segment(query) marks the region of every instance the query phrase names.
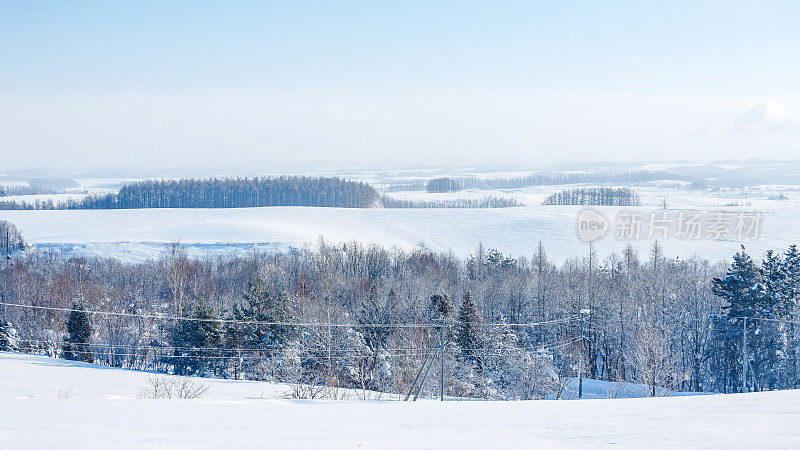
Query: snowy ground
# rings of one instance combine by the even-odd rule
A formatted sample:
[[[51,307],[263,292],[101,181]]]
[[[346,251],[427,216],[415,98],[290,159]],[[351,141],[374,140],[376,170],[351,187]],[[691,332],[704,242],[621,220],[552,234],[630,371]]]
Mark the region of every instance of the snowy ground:
[[[194,400],[147,400],[135,398],[136,385],[149,375],[34,356],[0,353],[0,447],[7,448],[209,448],[347,448],[358,447],[381,448],[593,448],[602,447],[643,448],[797,448],[800,444],[800,390],[748,394],[608,400],[503,402],[425,400],[413,404],[393,401],[299,401],[273,398],[280,387],[264,383],[213,380],[206,398]]]

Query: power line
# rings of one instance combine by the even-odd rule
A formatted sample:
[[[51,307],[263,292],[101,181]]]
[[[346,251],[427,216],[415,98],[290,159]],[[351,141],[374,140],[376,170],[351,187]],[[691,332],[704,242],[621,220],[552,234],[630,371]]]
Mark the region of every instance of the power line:
[[[90,347],[102,349],[116,349],[129,350],[138,349],[168,351],[194,351],[261,352],[265,352],[270,350],[291,348],[291,345],[281,346],[267,346],[259,348],[213,347],[164,346],[141,344],[114,344],[92,343],[70,343],[80,347]],[[572,338],[567,341],[529,346],[514,346],[512,349],[530,351],[546,350],[556,348],[581,340],[578,338]],[[373,355],[380,355],[381,351],[388,352],[408,352],[408,354],[425,354],[418,351],[423,348],[415,347],[386,347],[380,349]],[[360,350],[351,348],[338,348],[330,349],[318,348],[318,352],[356,352]],[[30,344],[56,344],[52,341],[33,339],[18,339],[18,342],[24,342]],[[458,351],[479,351],[486,350],[485,347],[471,348],[464,348],[458,347]],[[296,354],[311,353],[315,351],[306,349]],[[30,349],[43,350],[43,347],[24,347]],[[496,349],[492,349],[492,353],[500,353]]]
[[[334,327],[351,328],[355,327],[370,328],[417,328],[422,329],[439,327],[439,324],[432,323],[428,324],[418,323],[351,323],[309,322],[260,321],[214,318],[203,318],[170,316],[155,314],[129,313],[46,306],[29,305],[13,303],[0,302],[0,305],[32,309],[66,312],[81,312],[89,314],[120,317],[141,318],[163,321],[189,321],[249,325],[282,326],[313,327]],[[578,320],[578,317],[565,317],[563,318],[536,322],[516,323],[453,322],[453,324],[465,324],[470,323],[481,326],[507,326],[514,327],[537,326],[551,324],[566,324]]]
[[[159,356],[164,359],[206,359],[219,360],[230,359],[253,360],[263,360],[264,358],[260,356],[246,355],[201,355],[169,354]],[[118,353],[111,351],[95,351],[89,350],[69,349],[71,353],[91,355],[101,357],[101,356],[114,357],[141,357],[146,355],[142,353]],[[374,355],[330,355],[308,354],[295,354],[301,359],[325,360],[336,359],[352,359],[353,356],[360,357],[369,357]],[[422,356],[437,356],[440,352],[438,350],[430,352],[391,353],[382,355],[389,357]],[[551,350],[570,345],[577,340],[573,340],[553,345],[526,349],[535,351],[544,350]],[[504,355],[507,353],[496,351],[480,355],[487,357],[495,357]],[[18,347],[16,350],[39,351],[44,349],[37,347]],[[236,351],[236,349],[215,348],[216,351]],[[79,348],[91,345],[89,344],[75,344]],[[153,349],[165,349],[161,347],[149,347]],[[330,350],[320,350],[322,354]],[[516,348],[520,350],[527,350],[524,348]]]

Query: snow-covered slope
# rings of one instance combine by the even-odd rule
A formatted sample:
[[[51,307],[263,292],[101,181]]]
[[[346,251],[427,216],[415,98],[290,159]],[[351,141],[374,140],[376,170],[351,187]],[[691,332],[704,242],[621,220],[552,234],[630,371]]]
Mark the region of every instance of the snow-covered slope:
[[[254,249],[279,249],[296,248],[315,243],[320,236],[331,242],[355,241],[408,248],[422,244],[437,251],[452,251],[462,257],[474,251],[480,243],[516,257],[532,255],[541,239],[552,261],[559,263],[569,258],[585,256],[588,245],[577,237],[576,218],[582,206],[541,206],[542,200],[551,193],[577,186],[538,186],[511,190],[472,190],[448,194],[433,194],[417,191],[389,193],[396,198],[432,201],[457,198],[510,197],[528,206],[496,209],[368,209],[296,207],[217,209],[68,210],[50,211],[0,211],[0,220],[8,220],[18,227],[27,241],[43,249],[58,248],[77,255],[110,256],[135,261],[158,256],[165,246],[175,241],[188,245],[190,254],[197,256],[227,252],[244,254]],[[768,249],[784,250],[790,243],[800,243],[800,207],[799,186],[765,186],[743,190],[726,190],[717,192],[695,191],[654,184],[636,187],[642,198],[642,206],[637,208],[597,207],[612,222],[620,211],[627,210],[648,214],[660,210],[665,199],[671,216],[682,211],[704,213],[718,211],[762,213],[759,239],[744,241],[751,253],[759,257]],[[665,255],[686,258],[696,255],[715,261],[729,259],[741,243],[735,240],[683,240],[673,236],[663,242]],[[639,240],[617,240],[612,227],[608,236],[594,243],[600,257],[621,251],[629,242],[644,255],[651,245],[646,230]],[[780,195],[786,200],[770,200]]]
[[[600,447],[645,448],[797,448],[800,444],[800,391],[618,400],[503,402],[422,401],[418,403],[345,401],[300,401],[268,399],[277,388],[266,383],[202,380],[212,385],[207,397],[195,400],[146,400],[134,398],[135,386],[149,375],[35,356],[0,353],[0,447],[6,448],[200,448],[310,448],[352,447],[385,448],[593,448]],[[72,386],[71,395],[58,392]]]
[[[581,208],[572,206],[530,206],[518,208],[486,209],[359,209],[284,207],[227,209],[66,210],[60,211],[0,211],[0,220],[7,220],[17,225],[28,242],[45,248],[70,244],[78,254],[96,254],[134,260],[157,256],[169,242],[178,241],[185,244],[203,244],[195,254],[214,253],[228,248],[235,251],[251,247],[255,243],[268,243],[279,248],[298,247],[314,243],[321,236],[330,242],[355,241],[408,248],[423,244],[434,250],[451,251],[463,256],[473,252],[481,242],[488,248],[496,248],[515,257],[533,254],[540,239],[552,260],[559,263],[568,258],[586,255],[587,244],[576,237],[576,217]],[[800,243],[800,208],[792,202],[764,201],[747,210],[763,211],[762,232],[757,240],[744,242],[753,254],[759,256],[767,249],[784,249],[791,243]],[[728,260],[740,245],[736,240],[684,240],[672,238],[663,242],[665,255],[686,258],[696,255],[713,260]],[[645,254],[651,244],[648,240],[618,240],[608,235],[594,244],[601,257],[620,250],[629,242]],[[603,207],[598,209],[612,219],[621,208]],[[714,211],[719,207],[687,207],[699,211]]]
[[[137,399],[139,395],[139,388],[145,386],[149,378],[155,376],[153,373],[112,368],[103,366],[41,356],[16,353],[0,352],[0,402],[12,399],[55,399],[59,398],[82,399]],[[197,382],[207,385],[209,389],[201,398],[208,400],[241,400],[257,398],[284,398],[289,387],[283,385],[270,383],[216,379],[196,378]]]

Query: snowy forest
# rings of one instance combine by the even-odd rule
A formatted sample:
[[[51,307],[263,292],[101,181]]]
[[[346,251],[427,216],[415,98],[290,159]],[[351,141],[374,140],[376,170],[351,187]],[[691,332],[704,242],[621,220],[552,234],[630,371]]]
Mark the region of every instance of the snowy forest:
[[[146,180],[124,184],[116,194],[96,195],[77,200],[71,199],[65,202],[55,203],[50,201],[30,203],[22,202],[0,202],[0,209],[126,209],[149,208],[226,208],[280,206],[310,206],[359,208],[379,206],[379,198],[375,189],[366,183],[350,181],[334,177],[281,176],[282,177],[185,179],[173,180]]]
[[[420,181],[401,183],[389,190],[425,190],[430,193],[443,193],[456,192],[466,189],[513,189],[546,185],[550,186],[570,184],[635,184],[658,180],[687,181],[698,183],[694,178],[661,171],[637,170],[632,171],[606,172],[535,173],[520,177],[491,178],[465,177],[442,177],[431,179],[424,183]]]
[[[457,192],[463,189],[463,186],[460,179],[449,177],[441,177],[428,180],[426,186],[426,191],[429,193],[446,193]]]
[[[429,201],[403,200],[381,195],[370,184],[332,177],[280,176],[282,177],[185,179],[169,180],[148,180],[125,183],[116,194],[95,195],[58,202],[52,200],[18,201],[0,201],[0,210],[57,210],[169,208],[233,208],[287,206],[365,208],[381,207],[390,208],[493,208],[522,206],[519,202],[509,198],[486,197],[481,199],[460,199]],[[33,188],[24,186],[14,192],[27,192]]]
[[[754,261],[742,248],[728,268],[699,259],[667,259],[657,243],[646,256],[632,250],[600,260],[593,252],[558,266],[548,262],[545,244],[540,243],[533,258],[511,258],[498,251],[478,248],[468,259],[420,248],[408,251],[349,243],[334,246],[321,240],[316,248],[285,252],[254,252],[247,256],[190,258],[179,244],[172,245],[159,259],[131,264],[108,258],[67,258],[56,252],[27,251],[5,264],[0,274],[3,304],[0,347],[115,366],[190,375],[278,381],[313,386],[354,387],[380,392],[405,392],[427,356],[436,357],[444,346],[445,390],[451,396],[504,399],[534,399],[557,394],[563,381],[583,369],[583,376],[599,380],[643,383],[657,396],[657,387],[681,391],[734,392],[792,388],[799,386],[797,303],[800,296],[800,254],[794,246],[782,253],[771,253],[762,261]]]
[[[651,170],[635,170],[613,171],[604,171],[538,172],[523,176],[498,177],[454,176],[439,177],[428,180],[395,181],[387,184],[384,188],[387,192],[406,191],[426,191],[430,193],[441,193],[456,192],[467,189],[516,189],[537,186],[551,186],[573,184],[614,184],[623,185],[639,184],[654,181],[661,181],[686,182],[691,188],[707,188],[706,180],[699,174],[679,173]],[[723,184],[731,184],[732,180],[726,179]]]
[[[640,198],[637,192],[629,188],[612,188],[600,187],[598,188],[582,188],[566,190],[549,195],[543,202],[543,205],[574,205],[597,206],[641,206]]]

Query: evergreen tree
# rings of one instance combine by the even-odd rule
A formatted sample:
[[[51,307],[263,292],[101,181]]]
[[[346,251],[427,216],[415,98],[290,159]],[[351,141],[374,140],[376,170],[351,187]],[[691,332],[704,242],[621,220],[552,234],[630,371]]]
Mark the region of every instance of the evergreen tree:
[[[285,289],[276,295],[267,283],[262,277],[258,277],[255,282],[250,284],[242,297],[244,302],[234,305],[233,310],[233,317],[236,321],[251,322],[266,322],[267,324],[248,323],[235,325],[243,335],[242,346],[249,348],[263,348],[268,355],[280,353],[281,349],[292,339],[295,331],[292,326],[286,325],[294,320],[293,312],[294,305]]]
[[[791,314],[790,301],[793,289],[788,282],[787,263],[772,251],[768,251],[760,267],[756,265],[743,249],[734,256],[734,260],[725,277],[712,279],[712,292],[729,302],[723,308],[733,320],[726,324],[718,324],[716,330],[720,339],[720,344],[716,346],[715,351],[725,356],[730,378],[738,378],[746,371],[741,365],[746,365],[748,374],[748,389],[759,390],[767,389],[778,382],[775,375],[782,363],[782,325],[766,319],[784,318]],[[748,344],[747,360],[738,362],[745,353],[739,342],[745,337]]]
[[[477,308],[473,300],[471,293],[467,291],[460,309],[456,335],[456,343],[459,348],[462,362],[474,365],[479,371],[482,365],[480,356],[483,345],[483,339],[479,316]]]
[[[763,295],[760,296],[760,302],[755,305],[755,309],[756,317],[773,318],[787,317],[789,311],[784,310],[788,304],[786,297],[791,295],[791,290],[787,281],[787,276],[784,264],[780,256],[771,250],[768,250],[761,266],[761,270],[763,278]]]
[[[337,371],[338,380],[346,385],[355,386],[364,389],[374,389],[378,387],[379,382],[376,378],[376,373],[372,369],[371,364],[373,360],[371,350],[367,344],[363,334],[354,328],[348,328],[341,344],[342,346],[335,360]]]
[[[495,325],[491,328],[487,346],[486,367],[485,373],[490,379],[490,383],[494,391],[507,391],[511,383],[514,376],[513,370],[514,365],[514,361],[520,357],[519,340],[515,332],[508,324],[504,316],[499,314]]]
[[[735,253],[734,260],[725,277],[721,278],[716,277],[712,279],[712,292],[725,300],[729,303],[722,307],[730,317],[754,316],[764,294],[763,276],[759,268],[745,251],[744,245],[740,252]]]
[[[230,352],[237,352],[237,348],[260,349],[256,352],[249,351],[250,358],[244,362],[243,371],[256,371],[255,378],[262,379],[282,378],[286,373],[282,357],[287,348],[296,340],[296,330],[291,326],[285,324],[294,321],[294,304],[286,291],[282,291],[276,295],[263,278],[259,276],[255,282],[249,284],[242,296],[243,301],[234,305],[230,318],[236,321],[227,325],[225,331],[225,346]]]
[[[67,328],[68,336],[63,346],[64,358],[70,360],[81,361],[91,363],[95,361],[89,345],[93,331],[91,325],[88,315],[80,302],[75,302],[73,306],[67,322]]]
[[[172,329],[171,340],[174,350],[173,355],[165,359],[174,366],[176,375],[203,375],[206,371],[211,370],[216,374],[220,372],[222,368],[219,349],[222,343],[222,328],[217,315],[213,308],[201,299],[195,306],[187,318],[199,320],[179,320],[177,325]]]
[[[786,252],[782,263],[783,271],[786,277],[786,295],[784,299],[784,304],[782,307],[784,314],[788,316],[796,311],[797,307],[800,302],[800,252],[795,244],[792,244]]]
[[[434,294],[431,298],[431,307],[432,309],[431,314],[433,319],[438,320],[444,320],[452,317],[454,310],[451,300],[447,294]]]

